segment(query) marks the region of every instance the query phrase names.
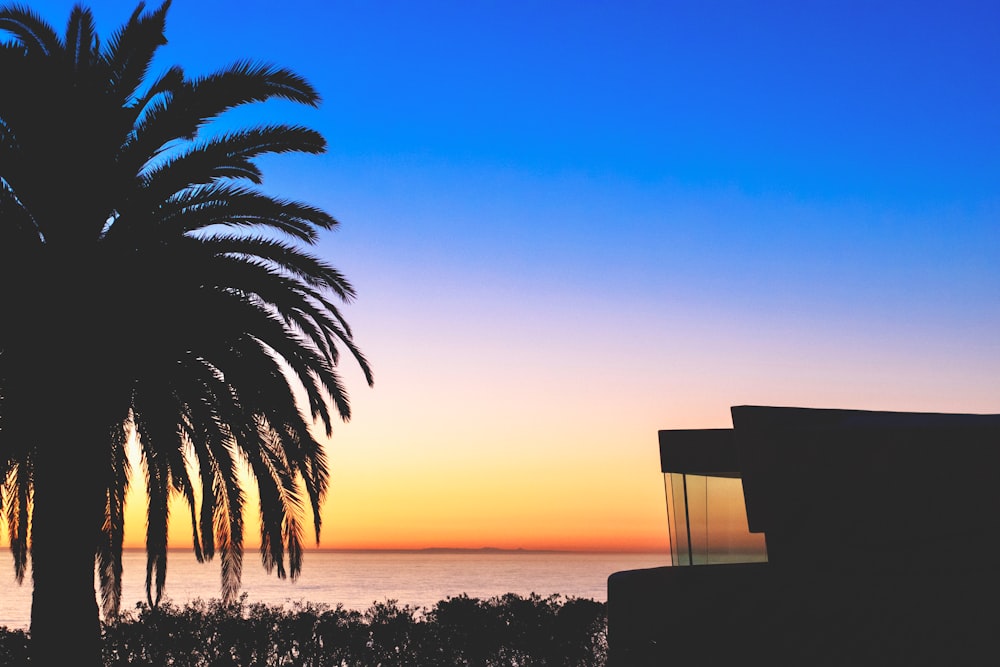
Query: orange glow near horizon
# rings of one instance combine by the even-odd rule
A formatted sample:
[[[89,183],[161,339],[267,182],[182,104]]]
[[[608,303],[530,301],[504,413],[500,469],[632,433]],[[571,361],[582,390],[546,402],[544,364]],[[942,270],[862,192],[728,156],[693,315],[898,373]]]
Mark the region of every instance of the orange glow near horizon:
[[[513,498],[503,479],[475,480],[445,486],[445,480],[425,473],[429,483],[416,494],[404,475],[386,479],[384,488],[374,489],[364,480],[334,484],[323,510],[320,544],[313,542],[312,517],[307,515],[307,548],[352,549],[496,548],[505,549],[635,552],[655,552],[669,554],[662,487],[650,486],[654,491],[645,504],[652,510],[644,516],[623,517],[628,512],[620,505],[606,505],[597,494],[583,500],[568,482],[537,490],[521,489]],[[142,480],[134,481],[127,500],[125,548],[144,547],[145,501]],[[177,498],[171,505],[169,544],[172,549],[192,547],[189,512]],[[248,552],[259,547],[256,494],[250,491],[247,504],[245,545]],[[622,505],[636,504],[634,491],[623,487],[619,496]]]
[[[755,349],[744,339],[689,340],[670,334],[668,327],[635,326],[631,342],[610,359],[601,358],[605,330],[577,331],[570,313],[557,313],[551,329],[533,333],[540,348],[524,347],[514,364],[503,341],[514,334],[485,321],[435,335],[410,335],[405,348],[397,347],[398,320],[372,321],[363,309],[357,317],[359,329],[370,332],[366,353],[378,360],[375,389],[352,386],[353,420],[337,426],[326,446],[332,482],[322,513],[321,549],[508,548],[599,551],[642,551],[669,554],[666,500],[658,453],[658,429],[731,427],[730,405],[751,404],[990,413],[997,391],[941,395],[936,386],[920,377],[928,367],[886,363],[879,369],[908,391],[889,398],[858,394],[860,367],[849,373],[834,359],[820,382],[799,377],[796,348],[763,342]],[[135,465],[126,508],[126,547],[144,546],[145,508],[140,466]],[[169,547],[191,548],[191,529],[187,510],[177,501],[172,506]],[[245,546],[249,556],[259,545],[255,497],[248,497]],[[384,310],[405,319],[413,313],[384,293]],[[307,516],[307,548],[312,548],[311,516]],[[750,366],[737,363],[743,357],[761,360]],[[810,345],[822,350],[825,342],[816,338]],[[647,332],[668,331],[661,337]]]
[[[336,463],[336,443],[330,443],[333,483],[323,510],[321,540],[315,544],[311,514],[306,516],[306,548],[337,549],[371,549],[484,548],[609,552],[654,552],[669,555],[662,484],[654,459],[647,485],[629,484],[626,465],[619,468],[617,489],[577,464],[562,470],[551,460],[539,471],[512,460],[496,466],[492,475],[461,475],[454,465],[427,466],[415,477],[402,467],[362,456]],[[126,502],[125,548],[144,548],[146,501],[136,448],[132,448],[133,476]],[[177,497],[172,501],[169,528],[169,548],[190,549],[192,544],[189,510]],[[245,545],[248,554],[259,546],[258,501],[251,482],[246,484]],[[608,460],[605,471],[613,474],[616,462]],[[602,488],[600,493],[585,493],[587,487]],[[649,511],[638,514],[631,509],[640,505]]]
[[[837,340],[812,331],[778,338],[767,335],[766,322],[740,328],[704,309],[658,316],[646,304],[623,301],[605,306],[616,314],[584,328],[592,304],[569,294],[488,298],[457,288],[418,308],[391,285],[373,284],[368,299],[352,307],[351,318],[375,367],[376,387],[368,388],[346,366],[344,379],[351,391],[353,421],[337,425],[326,445],[332,484],[322,511],[321,549],[511,548],[606,551],[653,551],[669,556],[666,498],[659,462],[657,433],[659,429],[731,427],[730,405],[745,404],[951,412],[995,412],[997,385],[986,380],[943,395],[938,379],[951,371],[950,360],[919,357],[908,340],[885,340],[892,354],[854,348],[848,361],[836,353]],[[126,545],[133,549],[144,545],[145,509],[140,468],[136,464],[127,505]],[[171,548],[191,547],[189,512],[174,502],[169,535]],[[245,517],[247,554],[259,545],[255,499],[250,496]],[[698,322],[702,336],[670,326],[672,321]],[[628,339],[609,347],[621,329],[628,330]]]
[[[632,310],[620,318],[632,324],[630,343],[603,357],[608,330],[577,328],[576,304],[567,299],[547,308],[554,318],[531,333],[534,346],[522,344],[513,359],[508,342],[518,335],[481,313],[439,333],[428,324],[414,327],[402,347],[397,334],[413,314],[400,297],[386,292],[371,300],[382,305],[378,316],[360,308],[354,318],[366,336],[366,354],[377,360],[375,388],[352,384],[353,420],[337,426],[326,447],[331,475],[330,490],[322,511],[321,549],[509,548],[602,551],[650,551],[669,555],[665,492],[659,464],[657,433],[658,429],[730,427],[730,405],[744,404],[995,413],[996,388],[941,395],[938,386],[923,376],[933,366],[908,364],[904,355],[886,360],[876,371],[906,389],[888,397],[859,393],[871,364],[848,369],[834,357],[806,368],[821,380],[809,378],[796,362],[807,352],[753,337],[686,338]],[[140,467],[135,465],[127,504],[126,547],[144,546],[145,508]],[[187,509],[175,501],[171,509],[170,548],[191,548],[191,531]],[[247,554],[259,545],[255,497],[250,496],[245,517]],[[475,314],[477,306],[454,295],[438,300],[435,307]],[[814,337],[807,350],[825,350],[830,343]],[[445,317],[428,307],[425,318]],[[309,530],[306,547],[315,547]]]

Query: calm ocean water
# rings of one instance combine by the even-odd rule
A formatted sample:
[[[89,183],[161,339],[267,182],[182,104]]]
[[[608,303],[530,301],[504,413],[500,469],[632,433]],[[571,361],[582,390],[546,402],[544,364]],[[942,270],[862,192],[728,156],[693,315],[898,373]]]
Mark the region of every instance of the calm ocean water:
[[[401,604],[428,608],[443,598],[463,594],[483,598],[509,593],[582,597],[607,601],[606,578],[615,571],[669,565],[670,554],[486,553],[306,552],[302,575],[294,582],[265,574],[256,550],[245,556],[242,588],[249,600],[273,604],[310,602],[363,610],[375,603],[393,599]],[[220,597],[220,573],[218,560],[199,565],[189,551],[170,551],[165,596],[179,605],[197,598],[207,599]],[[31,588],[29,578],[22,587],[14,582],[12,561],[0,558],[1,580],[8,582],[0,594],[0,626],[28,628],[30,615]],[[140,551],[128,551],[124,556],[122,609],[132,609],[137,602],[144,601],[145,555]]]

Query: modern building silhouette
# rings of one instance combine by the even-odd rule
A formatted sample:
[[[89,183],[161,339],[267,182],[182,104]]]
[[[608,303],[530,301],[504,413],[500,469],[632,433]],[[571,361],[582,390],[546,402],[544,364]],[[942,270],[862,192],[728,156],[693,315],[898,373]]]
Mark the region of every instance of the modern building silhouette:
[[[1000,663],[1000,580],[997,563],[1000,521],[1000,415],[917,413],[751,406],[732,407],[733,429],[659,431],[661,466],[665,479],[671,566],[614,573],[608,580],[610,666],[761,664],[770,665],[971,665]]]

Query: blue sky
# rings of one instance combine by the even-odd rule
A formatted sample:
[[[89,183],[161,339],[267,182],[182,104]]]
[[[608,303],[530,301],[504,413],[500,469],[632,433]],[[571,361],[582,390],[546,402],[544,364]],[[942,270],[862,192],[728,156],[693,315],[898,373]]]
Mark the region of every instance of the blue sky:
[[[985,301],[996,286],[996,186],[1000,177],[1000,94],[993,74],[1000,55],[997,9],[989,3],[747,3],[455,3],[289,3],[279,15],[270,3],[251,3],[213,18],[180,2],[172,11],[172,28],[181,34],[212,25],[227,33],[196,46],[180,36],[171,46],[192,63],[225,62],[253,45],[254,55],[295,67],[318,85],[327,100],[320,112],[301,116],[327,133],[332,150],[308,187],[329,192],[329,208],[347,220],[356,202],[359,222],[374,215],[391,257],[403,263],[413,251],[471,271],[526,272],[525,282],[614,283],[621,274],[631,292],[703,279],[719,287],[798,291],[796,297],[864,301],[865,293],[881,282],[887,302],[918,293],[933,300]],[[289,169],[299,184],[298,162],[276,160],[275,170]],[[941,281],[958,284],[942,296]]]
[[[225,122],[288,120],[319,128],[331,145],[326,156],[280,156],[265,162],[266,188],[323,206],[344,223],[319,249],[355,282],[360,298],[347,312],[377,374],[372,390],[348,367],[356,418],[333,437],[332,458],[343,479],[392,486],[399,502],[376,511],[349,482],[331,501],[333,544],[363,544],[361,524],[383,528],[384,543],[421,515],[438,517],[420,526],[428,540],[446,541],[434,527],[477,522],[450,514],[458,504],[480,509],[484,533],[461,533],[476,547],[490,539],[489,524],[515,524],[529,514],[539,521],[538,535],[525,528],[524,543],[592,544],[582,536],[597,530],[627,542],[622,524],[653,545],[665,523],[654,433],[658,428],[727,426],[729,405],[744,403],[967,412],[1000,412],[1000,77],[1000,5],[990,2],[302,2],[174,2],[161,63],[201,74],[246,57],[288,66],[306,76],[325,98],[318,111],[274,102]],[[132,2],[92,2],[103,35],[128,18]],[[30,4],[61,28],[71,5],[47,0]],[[502,479],[518,478],[517,497],[534,499],[529,511],[507,496]],[[422,506],[428,483],[451,501]],[[581,511],[553,498],[572,494]]]

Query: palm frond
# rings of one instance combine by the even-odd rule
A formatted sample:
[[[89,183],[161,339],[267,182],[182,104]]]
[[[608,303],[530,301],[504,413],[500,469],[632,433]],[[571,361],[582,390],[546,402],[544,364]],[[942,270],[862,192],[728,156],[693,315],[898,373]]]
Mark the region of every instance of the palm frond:
[[[260,551],[265,571],[276,571],[278,578],[285,578],[288,573],[285,568],[285,542],[286,532],[291,526],[291,535],[300,547],[302,531],[298,528],[296,517],[304,511],[296,487],[293,473],[281,453],[280,444],[276,441],[274,431],[266,421],[261,418],[258,422],[258,438],[255,445],[241,452],[249,464],[259,491],[260,503],[261,546]]]
[[[357,296],[352,285],[341,272],[314,256],[306,253],[294,246],[281,241],[260,236],[215,234],[199,238],[200,242],[216,256],[233,255],[250,259],[256,258],[285,271],[301,282],[313,287],[334,292],[342,301],[349,302]]]
[[[153,608],[159,604],[165,583],[167,560],[167,529],[169,518],[170,467],[167,456],[161,450],[169,450],[177,437],[168,420],[155,405],[142,412],[137,412],[135,417],[139,436],[142,463],[146,477],[147,511],[146,549],[147,553],[146,591],[148,604]]]
[[[282,422],[272,415],[269,419],[281,441],[289,466],[295,468],[305,488],[312,512],[315,540],[318,545],[320,539],[321,519],[320,509],[329,487],[329,471],[326,456],[320,443],[311,434],[307,425],[301,424],[296,420]],[[287,452],[295,452],[288,456]]]
[[[208,141],[195,144],[173,156],[157,163],[140,175],[142,193],[149,202],[160,202],[194,186],[208,184],[220,179],[245,179],[260,185],[262,173],[252,159],[268,153],[285,153],[289,152],[320,153],[325,149],[325,142],[321,135],[311,129],[294,126],[266,126],[248,130],[226,134]]]
[[[234,228],[256,228],[275,231],[307,244],[314,244],[318,237],[317,229],[332,229],[338,222],[326,212],[306,204],[271,197],[246,187],[226,182],[218,182],[207,185],[196,186],[180,192],[157,205],[155,209],[126,207],[108,235],[113,242],[118,235],[125,235],[132,241],[137,233],[160,242],[168,238],[175,239],[181,234],[189,234],[218,225]],[[148,223],[151,216],[158,222],[155,226]]]
[[[16,583],[22,584],[27,570],[29,541],[28,536],[32,484],[30,463],[10,461],[3,478],[3,492],[4,506],[10,550],[13,557]]]
[[[187,458],[181,448],[172,448],[167,451],[171,472],[172,490],[181,496],[188,508],[191,522],[193,545],[197,560],[201,561],[203,557],[200,542],[197,519],[197,505],[194,492],[195,486],[188,471]],[[192,406],[184,403],[181,408],[179,429],[183,432],[180,443],[190,442],[196,428],[192,423],[190,411]]]
[[[227,111],[246,104],[263,102],[273,98],[279,98],[312,106],[318,106],[320,96],[305,79],[290,70],[270,65],[241,61],[221,71],[186,82],[174,88],[171,103],[151,103],[135,128],[130,150],[154,158],[175,142],[195,139],[202,127]]]
[[[128,489],[128,482],[130,472],[126,446],[127,440],[125,428],[114,431],[111,441],[112,449],[110,478],[111,482],[108,487],[105,511],[105,521],[101,532],[103,539],[99,544],[97,556],[102,606],[102,611],[106,619],[114,618],[118,613],[120,608],[122,584],[122,553],[124,534],[124,504]]]
[[[74,69],[81,70],[89,68],[96,59],[98,42],[94,22],[94,18],[91,10],[80,5],[75,5],[71,11],[66,32],[65,47],[71,63]]]
[[[198,98],[195,104],[200,113],[200,124],[213,119],[220,114],[241,105],[278,98],[315,107],[319,105],[320,96],[313,86],[301,76],[291,70],[273,65],[246,60],[241,60],[218,72],[196,79],[191,83],[190,96]]]
[[[230,448],[232,443],[216,443],[212,448],[212,455],[217,464],[214,469],[215,474],[212,479],[214,495],[216,499],[214,521],[214,532],[221,563],[222,599],[229,604],[238,596],[242,574],[244,528],[243,511],[245,500],[239,477],[238,462]],[[244,439],[238,432],[232,442]]]
[[[8,32],[17,38],[29,55],[38,55],[47,56],[60,53],[63,49],[63,44],[54,29],[36,12],[28,6],[19,4],[0,6],[0,29]]]
[[[166,44],[165,27],[166,14],[171,4],[170,0],[165,0],[158,10],[149,14],[144,14],[145,4],[140,2],[126,24],[113,33],[103,57],[109,72],[108,84],[110,93],[127,104],[136,97],[158,48]]]

